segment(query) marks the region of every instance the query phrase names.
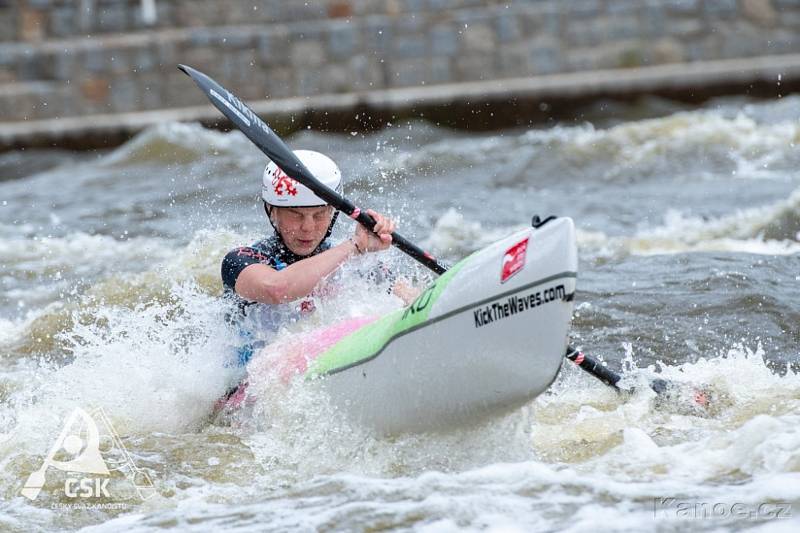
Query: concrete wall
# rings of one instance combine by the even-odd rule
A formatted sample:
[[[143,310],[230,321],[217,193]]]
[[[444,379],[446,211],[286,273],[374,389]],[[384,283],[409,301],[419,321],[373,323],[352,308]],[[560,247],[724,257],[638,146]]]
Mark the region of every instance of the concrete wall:
[[[201,69],[249,100],[351,92],[619,68],[800,52],[800,0],[308,0],[155,0],[157,20],[149,23],[143,18],[141,0],[0,0],[0,122],[171,108],[204,104],[204,98],[174,66],[183,62]]]

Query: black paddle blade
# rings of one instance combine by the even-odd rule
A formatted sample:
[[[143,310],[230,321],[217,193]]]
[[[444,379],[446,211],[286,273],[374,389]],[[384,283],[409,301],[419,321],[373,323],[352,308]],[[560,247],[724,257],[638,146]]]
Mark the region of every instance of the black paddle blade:
[[[179,69],[191,77],[218,110],[232,122],[254,144],[291,178],[306,186],[325,202],[354,219],[370,230],[374,230],[376,222],[371,216],[335,191],[317,180],[275,132],[236,96],[205,74],[186,65],[178,65]],[[395,232],[392,234],[393,244],[418,261],[438,274],[444,273],[448,268],[432,256]]]
[[[245,104],[237,97],[204,73],[185,65],[178,65],[178,68],[192,78],[216,108],[232,122],[237,128],[290,177],[312,189],[317,195],[328,203],[344,211],[349,215],[355,206],[351,206],[350,212],[345,209],[340,208],[337,204],[343,203],[337,193],[317,180],[276,133]]]
[[[716,393],[709,387],[696,387],[692,385],[668,381],[657,377],[649,383],[650,387],[656,394],[656,405],[661,408],[666,407],[683,414],[689,414],[697,416],[710,416],[718,409],[720,402],[720,395]],[[569,345],[565,357],[596,378],[613,387],[620,392],[634,393],[633,389],[624,389],[619,386],[622,376],[605,366],[598,360]]]

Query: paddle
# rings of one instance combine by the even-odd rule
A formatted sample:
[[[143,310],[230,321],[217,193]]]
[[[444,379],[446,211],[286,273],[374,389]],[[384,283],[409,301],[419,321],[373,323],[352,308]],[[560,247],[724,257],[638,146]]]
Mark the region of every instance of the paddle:
[[[657,377],[649,383],[650,388],[657,393],[662,402],[670,401],[681,407],[684,403],[689,409],[692,414],[706,414],[708,408],[713,396],[710,390],[685,385],[681,385]],[[592,375],[620,392],[633,392],[633,390],[626,390],[619,388],[618,383],[623,377],[606,367],[599,361],[568,345],[565,357]]]
[[[290,177],[303,184],[330,205],[343,212],[369,229],[374,229],[376,222],[371,216],[316,179],[273,130],[239,99],[208,76],[186,65],[179,65],[178,68],[191,77],[206,94],[213,105],[220,111],[260,149],[268,157]],[[435,272],[442,275],[447,268],[427,252],[422,250],[396,232],[392,234],[392,243],[404,252]]]
[[[207,96],[213,105],[226,117],[271,160],[277,164],[288,176],[303,184],[328,203],[373,231],[376,223],[374,219],[351,202],[317,180],[273,130],[236,96],[203,73],[185,65],[178,65],[179,69],[189,76]],[[581,368],[617,390],[620,376],[604,366],[597,360],[568,346],[566,356]],[[391,234],[393,244],[437,274],[443,274],[448,269],[430,254],[422,250],[395,232]],[[658,379],[651,383],[651,388],[659,394],[665,394],[673,388],[668,382]]]

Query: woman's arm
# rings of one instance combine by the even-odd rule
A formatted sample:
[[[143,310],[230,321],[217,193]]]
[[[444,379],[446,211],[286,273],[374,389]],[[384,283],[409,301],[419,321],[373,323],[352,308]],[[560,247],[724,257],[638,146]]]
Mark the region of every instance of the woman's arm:
[[[314,256],[301,260],[279,271],[261,263],[249,265],[239,274],[235,284],[235,292],[247,300],[271,304],[285,303],[308,295],[323,278],[334,271],[351,256],[358,253],[355,242],[350,239],[340,244]]]

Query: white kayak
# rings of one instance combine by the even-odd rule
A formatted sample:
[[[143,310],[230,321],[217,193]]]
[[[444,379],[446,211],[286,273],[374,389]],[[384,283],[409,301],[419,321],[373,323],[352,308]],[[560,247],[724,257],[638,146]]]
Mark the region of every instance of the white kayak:
[[[338,412],[381,433],[429,431],[472,422],[519,407],[544,392],[558,375],[567,347],[577,272],[577,254],[574,225],[570,218],[556,218],[537,228],[523,229],[463,259],[435,281],[411,305],[365,324],[361,322],[349,327],[340,323],[314,341],[304,343],[302,373],[325,391]],[[243,395],[234,395],[228,403],[239,404]]]

